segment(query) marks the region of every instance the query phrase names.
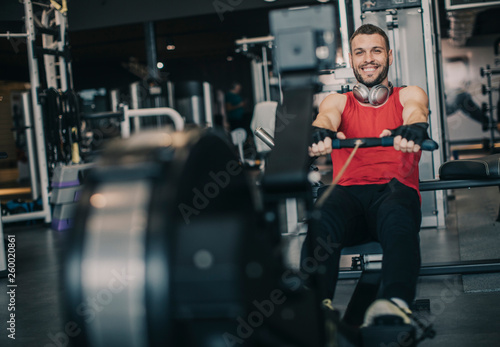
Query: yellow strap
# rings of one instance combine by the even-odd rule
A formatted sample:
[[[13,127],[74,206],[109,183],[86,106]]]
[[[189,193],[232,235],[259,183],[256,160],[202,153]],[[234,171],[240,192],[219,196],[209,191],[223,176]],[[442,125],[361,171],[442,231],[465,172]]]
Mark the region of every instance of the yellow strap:
[[[334,179],[331,184],[321,196],[317,201],[316,205],[319,209],[321,207],[333,190],[344,173],[351,161],[359,147],[363,142],[361,140],[357,140],[354,148],[350,155],[341,169]]]

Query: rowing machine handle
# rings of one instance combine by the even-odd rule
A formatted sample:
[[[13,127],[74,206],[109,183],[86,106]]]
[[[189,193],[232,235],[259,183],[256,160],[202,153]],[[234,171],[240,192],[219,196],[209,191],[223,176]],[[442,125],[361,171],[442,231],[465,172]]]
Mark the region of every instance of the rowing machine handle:
[[[374,147],[379,146],[388,147],[393,145],[394,137],[385,137],[377,138],[372,138],[348,139],[342,140],[338,139],[332,140],[332,149],[349,148],[354,148],[359,139],[362,143],[359,147]],[[439,146],[436,142],[431,139],[428,139],[423,142],[421,146],[422,150],[433,151],[439,148]]]
[[[358,140],[362,141],[361,147],[374,147],[379,146],[388,147],[393,146],[394,137],[383,137],[379,138],[373,138],[347,139],[343,140],[337,139],[332,140],[332,149],[349,148],[354,148]],[[275,147],[274,146],[274,138],[262,128],[260,127],[255,130],[255,135],[265,143],[271,148]],[[430,151],[433,151],[439,148],[438,143],[431,139],[426,139],[421,146],[422,150]]]

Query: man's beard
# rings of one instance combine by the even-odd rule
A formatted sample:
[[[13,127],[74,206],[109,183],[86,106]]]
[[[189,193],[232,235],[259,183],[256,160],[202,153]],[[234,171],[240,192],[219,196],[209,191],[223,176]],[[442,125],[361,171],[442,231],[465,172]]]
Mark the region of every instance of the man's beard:
[[[365,80],[363,78],[358,72],[358,69],[353,69],[355,76],[358,81],[359,82],[370,88],[374,86],[382,83],[387,76],[388,75],[389,63],[389,59],[387,58],[386,64],[382,68],[382,70],[376,79],[371,82],[368,82]]]

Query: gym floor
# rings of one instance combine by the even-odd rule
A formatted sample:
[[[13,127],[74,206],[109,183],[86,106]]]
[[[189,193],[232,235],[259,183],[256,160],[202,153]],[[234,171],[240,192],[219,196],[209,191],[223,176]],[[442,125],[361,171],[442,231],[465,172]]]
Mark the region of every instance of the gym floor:
[[[62,265],[60,259],[64,246],[65,232],[54,232],[49,228],[42,225],[29,225],[19,226],[5,225],[4,230],[5,235],[16,235],[16,253],[15,340],[9,339],[5,324],[9,319],[8,305],[7,278],[0,279],[0,320],[0,346],[71,346],[71,340],[64,332],[64,328],[67,323],[61,312],[61,295],[64,291],[59,282],[59,273]],[[454,275],[421,277],[418,286],[417,299],[430,299],[431,313],[424,318],[434,325],[437,335],[434,339],[422,342],[419,346],[452,346],[456,347],[485,346],[497,346],[500,339],[500,324],[497,320],[500,303],[499,273],[487,275]],[[454,199],[450,200],[446,229],[421,229],[423,263],[491,258],[500,259],[500,223],[495,221],[500,199],[498,187],[488,187],[468,190],[455,190]],[[343,311],[355,285],[355,280],[342,280],[338,286],[334,306]]]

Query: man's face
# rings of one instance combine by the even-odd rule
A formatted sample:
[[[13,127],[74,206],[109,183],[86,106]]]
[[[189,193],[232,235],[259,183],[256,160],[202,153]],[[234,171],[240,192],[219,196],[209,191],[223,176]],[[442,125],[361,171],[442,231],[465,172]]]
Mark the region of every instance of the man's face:
[[[389,67],[393,61],[392,50],[387,51],[384,39],[381,35],[377,34],[368,35],[364,34],[357,35],[352,41],[351,45],[350,62],[357,80],[365,85],[369,88],[382,83],[387,77]]]

